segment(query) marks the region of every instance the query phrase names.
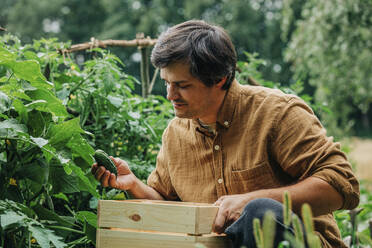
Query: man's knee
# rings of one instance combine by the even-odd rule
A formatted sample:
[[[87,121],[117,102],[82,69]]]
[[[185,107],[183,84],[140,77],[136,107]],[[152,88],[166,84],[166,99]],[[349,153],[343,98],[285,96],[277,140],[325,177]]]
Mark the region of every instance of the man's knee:
[[[281,203],[272,199],[266,198],[259,198],[254,200],[253,200],[246,205],[244,209],[244,213],[245,212],[252,218],[257,218],[262,219],[266,212],[270,211],[274,213],[276,217],[280,217],[282,216],[283,206]]]

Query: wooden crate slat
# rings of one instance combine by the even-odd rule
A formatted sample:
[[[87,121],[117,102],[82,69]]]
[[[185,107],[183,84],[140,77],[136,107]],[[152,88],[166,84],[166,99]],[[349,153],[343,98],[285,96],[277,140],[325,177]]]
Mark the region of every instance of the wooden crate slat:
[[[210,234],[198,236],[194,236],[178,233],[143,232],[115,230],[107,229],[97,229],[97,248],[156,248],[160,247],[165,248],[195,248],[196,243],[200,243],[204,245],[208,248],[224,248],[231,247],[231,243],[226,237],[222,235]]]
[[[218,211],[218,207],[212,208],[214,209],[204,207],[201,207],[197,208],[196,216],[195,231],[196,234],[202,234],[211,233],[212,231],[213,224]]]
[[[167,232],[174,232],[194,234],[206,234],[211,232],[213,222],[218,210],[218,207],[208,204],[197,204],[177,202],[157,201],[140,200],[124,201],[118,201],[105,200],[99,201],[98,218],[98,226],[101,227],[128,228],[132,229],[147,230]]]

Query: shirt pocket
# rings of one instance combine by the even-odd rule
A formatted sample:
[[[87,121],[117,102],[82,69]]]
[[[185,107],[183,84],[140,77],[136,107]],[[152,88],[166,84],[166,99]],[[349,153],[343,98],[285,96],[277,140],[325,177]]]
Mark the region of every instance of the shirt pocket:
[[[231,194],[239,194],[246,193],[257,190],[271,188],[279,186],[276,182],[274,175],[268,162],[264,162],[256,165],[250,168],[241,170],[231,170],[231,188],[230,190]]]

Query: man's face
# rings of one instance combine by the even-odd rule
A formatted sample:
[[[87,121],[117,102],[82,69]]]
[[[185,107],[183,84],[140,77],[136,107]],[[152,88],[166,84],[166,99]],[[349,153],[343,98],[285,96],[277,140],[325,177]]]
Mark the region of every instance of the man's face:
[[[225,91],[221,90],[220,86],[216,85],[209,87],[205,86],[200,80],[192,76],[189,71],[189,65],[184,63],[173,63],[166,67],[161,69],[160,76],[165,81],[167,89],[167,99],[172,102],[176,117],[185,118],[199,119],[206,123],[215,122],[219,106],[220,98],[224,96]]]

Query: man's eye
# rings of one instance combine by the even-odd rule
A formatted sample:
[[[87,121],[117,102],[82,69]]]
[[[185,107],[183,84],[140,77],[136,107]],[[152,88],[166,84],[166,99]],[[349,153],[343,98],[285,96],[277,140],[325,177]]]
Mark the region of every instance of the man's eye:
[[[179,86],[179,88],[184,89],[188,88],[190,85],[181,85],[183,86]]]

